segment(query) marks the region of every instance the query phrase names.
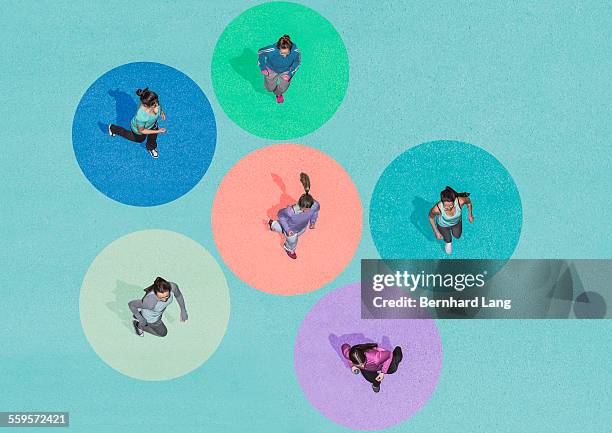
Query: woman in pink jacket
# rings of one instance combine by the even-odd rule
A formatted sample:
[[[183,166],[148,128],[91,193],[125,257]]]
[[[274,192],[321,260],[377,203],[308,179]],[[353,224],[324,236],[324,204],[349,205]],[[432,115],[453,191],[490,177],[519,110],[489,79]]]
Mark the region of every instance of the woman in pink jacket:
[[[375,343],[367,343],[351,346],[348,344],[343,344],[341,348],[344,356],[353,373],[357,374],[361,373],[366,380],[372,384],[373,392],[380,392],[380,384],[386,375],[395,373],[403,357],[401,348],[398,346],[391,352],[385,349],[381,348]]]

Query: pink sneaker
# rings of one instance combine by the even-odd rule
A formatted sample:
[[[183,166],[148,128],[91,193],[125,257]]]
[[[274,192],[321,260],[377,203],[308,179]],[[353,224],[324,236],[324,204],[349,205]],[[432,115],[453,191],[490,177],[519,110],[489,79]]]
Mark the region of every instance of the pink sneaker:
[[[277,104],[278,103],[282,103],[284,102],[284,98],[282,94],[278,94],[280,95],[276,95]]]

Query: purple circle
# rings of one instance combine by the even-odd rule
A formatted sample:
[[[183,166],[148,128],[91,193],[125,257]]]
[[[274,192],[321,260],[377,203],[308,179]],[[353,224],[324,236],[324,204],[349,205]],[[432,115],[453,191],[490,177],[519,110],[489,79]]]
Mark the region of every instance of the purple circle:
[[[298,381],[307,398],[320,413],[334,422],[353,429],[371,430],[388,428],[404,421],[413,416],[431,397],[436,387],[442,367],[442,345],[435,321],[431,319],[409,319],[367,320],[361,319],[360,284],[351,284],[337,289],[327,294],[315,304],[303,321],[296,337],[294,361]],[[352,345],[366,342],[376,342],[381,347],[390,350],[399,345],[403,352],[403,359],[395,373],[386,375],[381,384],[379,393],[374,393],[370,384],[360,375],[354,375],[343,358],[340,347],[344,342]],[[406,296],[406,292],[398,292],[398,296]]]

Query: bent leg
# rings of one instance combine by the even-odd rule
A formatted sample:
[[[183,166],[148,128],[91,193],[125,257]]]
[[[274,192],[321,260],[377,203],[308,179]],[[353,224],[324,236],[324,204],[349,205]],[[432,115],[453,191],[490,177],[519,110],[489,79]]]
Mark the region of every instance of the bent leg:
[[[110,129],[112,133],[120,136],[130,141],[141,143],[146,140],[146,136],[141,134],[136,134],[132,131],[117,125],[111,124]]]
[[[438,224],[437,223],[437,227],[443,238],[445,243],[450,243],[452,242],[451,229],[450,227],[443,227]]]
[[[461,237],[462,233],[462,219],[459,219],[458,223],[455,225],[451,227],[453,238],[454,236],[457,240],[458,239]]]
[[[269,70],[268,75],[264,75],[264,87],[270,92],[275,92],[277,85],[278,78],[278,74],[274,72]]]
[[[282,77],[284,76],[288,76],[288,74],[287,73],[283,73],[279,75],[279,77],[278,84],[274,93],[278,95],[282,94],[287,91],[288,88],[290,84],[290,80],[284,81],[286,80]]]
[[[145,326],[140,326],[140,330],[141,329],[146,332],[158,337],[165,337],[167,334],[167,328],[161,319],[154,323],[149,323]]]

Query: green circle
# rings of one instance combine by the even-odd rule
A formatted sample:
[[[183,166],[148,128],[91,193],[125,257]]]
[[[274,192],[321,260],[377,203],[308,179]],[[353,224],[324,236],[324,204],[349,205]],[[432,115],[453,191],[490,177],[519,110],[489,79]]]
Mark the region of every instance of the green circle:
[[[247,131],[260,137],[272,139],[287,139],[303,136],[317,129],[333,116],[343,99],[348,85],[349,69],[348,56],[343,41],[331,23],[312,9],[297,4],[284,2],[270,2],[247,10],[232,21],[220,36],[214,51],[212,61],[212,81],[215,92],[221,106],[230,119]],[[273,44],[284,34],[289,34],[301,52],[301,64],[284,96],[285,102],[278,105],[273,94],[264,88],[264,79],[259,69],[257,51],[262,47]]]
[[[81,289],[80,300],[80,317],[84,332],[93,349],[108,365],[123,374],[141,380],[167,380],[181,376],[197,368],[214,353],[225,333],[229,317],[229,291],[223,272],[211,254],[200,245],[187,237],[174,232],[158,230],[147,230],[133,233],[120,238],[109,245],[97,256],[86,273]],[[162,338],[146,333],[141,337],[136,335],[132,326],[132,314],[128,306],[129,301],[141,298],[144,294],[143,289],[151,284],[157,275],[176,283],[182,292],[189,318],[186,322],[180,322],[178,304],[176,300],[163,312],[163,321],[169,330],[167,336]]]

